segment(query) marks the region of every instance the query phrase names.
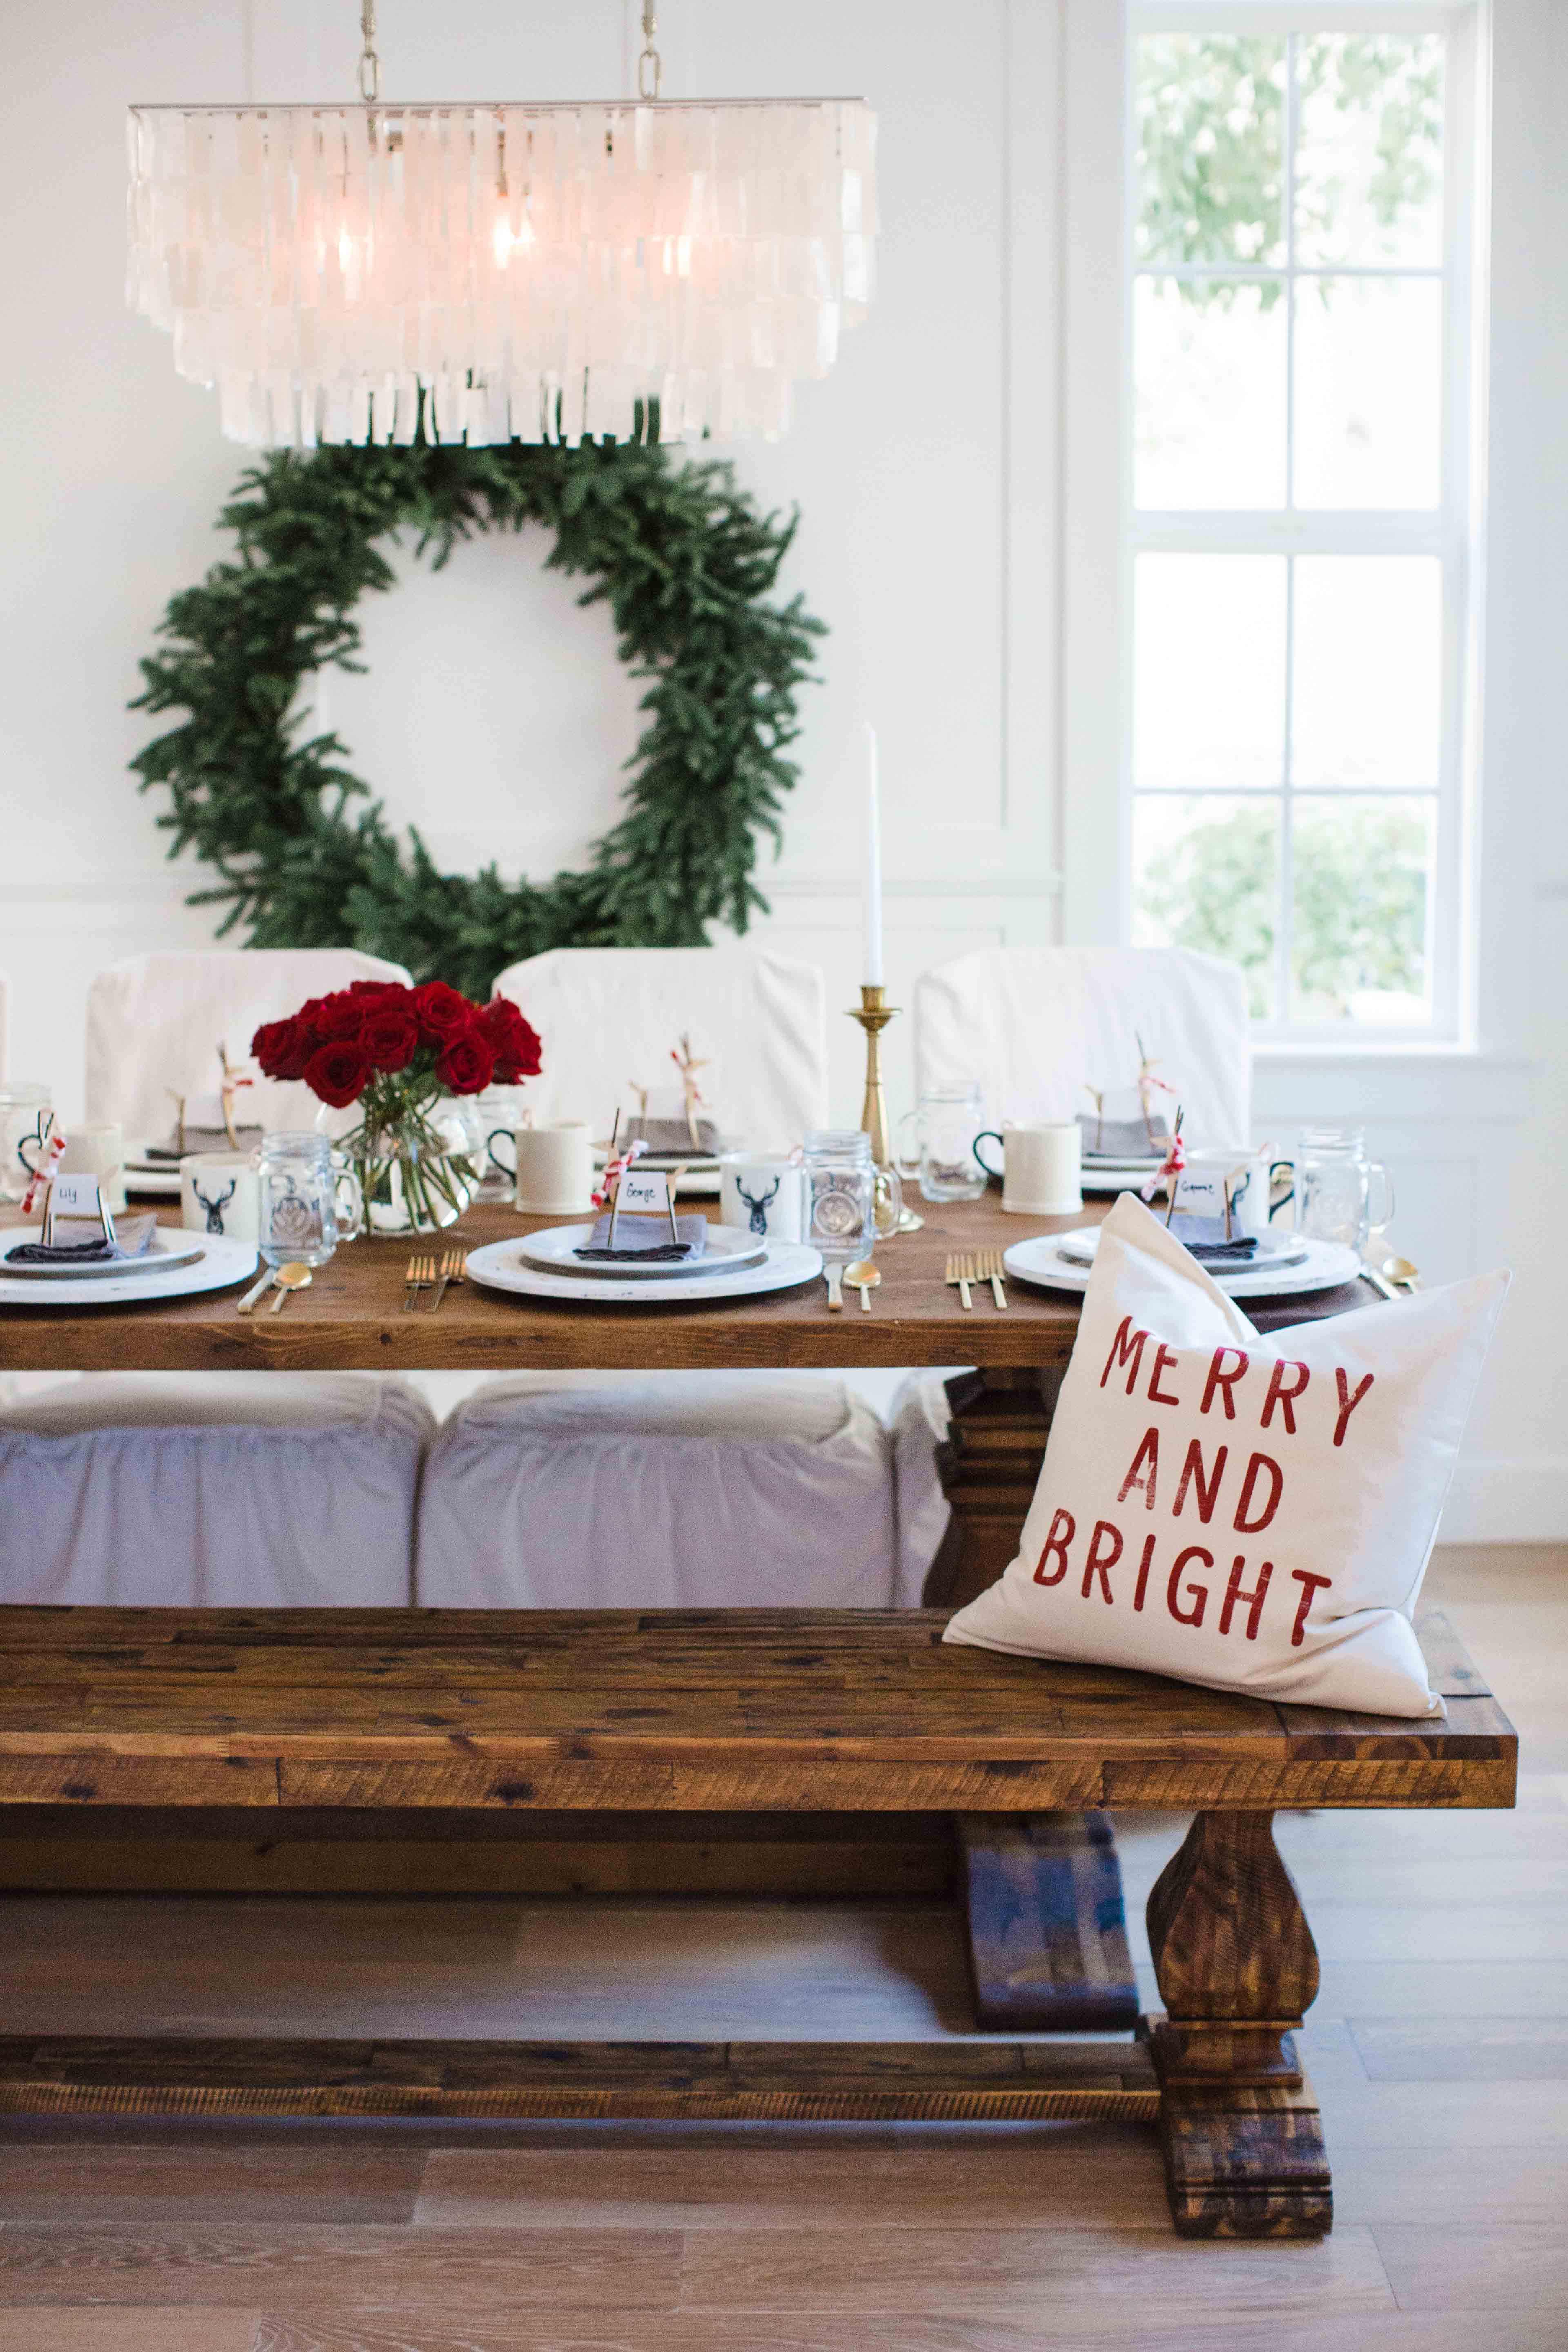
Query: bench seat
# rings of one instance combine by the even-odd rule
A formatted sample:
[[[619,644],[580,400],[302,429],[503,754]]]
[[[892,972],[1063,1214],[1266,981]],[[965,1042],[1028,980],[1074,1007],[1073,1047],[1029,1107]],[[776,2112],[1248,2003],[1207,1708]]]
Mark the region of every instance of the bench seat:
[[[948,1814],[957,1822],[981,2022],[1016,2021],[1069,1928],[1086,2026],[1119,2021],[1127,1952],[1104,1808],[1193,1811],[1193,1827],[1149,1898],[1150,1939],[1166,2014],[1139,2019],[1135,2038],[1091,2043],[1017,2040],[906,2045],[0,2041],[0,2112],[1029,2119],[1091,2114],[1158,2123],[1175,2225],[1186,2234],[1310,2235],[1330,2227],[1332,2202],[1320,2121],[1294,2037],[1318,1987],[1317,1952],[1270,1826],[1279,1807],[1499,1807],[1512,1804],[1518,1748],[1512,1729],[1441,1616],[1419,1628],[1447,1721],[1381,1720],[1212,1691],[1139,1675],[943,1646],[944,1612],[267,1612],[16,1608],[0,1611],[0,1829],[35,1810],[155,1811],[165,1824],[198,1811],[491,1814]],[[1075,1846],[1061,1816],[1087,1821]]]

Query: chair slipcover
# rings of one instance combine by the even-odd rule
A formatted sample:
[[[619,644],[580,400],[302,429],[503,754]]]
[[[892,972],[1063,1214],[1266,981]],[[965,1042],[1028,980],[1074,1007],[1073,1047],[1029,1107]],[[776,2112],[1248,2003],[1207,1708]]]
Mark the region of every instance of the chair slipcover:
[[[404,1606],[411,1601],[414,1518],[421,1461],[435,1423],[423,1401],[402,1381],[367,1374],[120,1374],[89,1377],[0,1411],[0,1603],[219,1606]]]
[[[251,1038],[261,1023],[288,1015],[306,1001],[364,979],[408,982],[405,968],[351,950],[228,951],[213,950],[159,953],[130,958],[97,972],[88,992],[86,1103],[89,1122],[119,1121],[128,1144],[164,1137],[175,1119],[171,1088],[190,1097],[216,1095],[221,1078],[216,1048],[223,1044],[233,1061],[247,1063]],[[240,1097],[242,1122],[274,1129],[310,1129],[321,1105],[304,1086],[257,1079]]]
[[[1184,1135],[1189,1145],[1222,1147],[1251,1140],[1251,1071],[1247,984],[1239,966],[1182,949],[1132,950],[1109,946],[974,950],[921,975],[914,991],[916,1072],[921,1087],[965,1076],[979,1079],[989,1125],[1071,1119],[1092,1108],[1085,1088],[1130,1089],[1136,1084],[1140,1063],[1139,1038],[1184,1110]]]
[[[1184,1110],[1184,1137],[1194,1146],[1251,1141],[1251,1069],[1247,984],[1239,966],[1184,949],[1051,948],[978,950],[921,974],[914,990],[916,1072],[921,1087],[965,1076],[980,1080],[988,1125],[1070,1119],[1091,1108],[1085,1087],[1131,1089],[1138,1078],[1141,1042]],[[942,1374],[914,1373],[900,1389],[890,1412],[897,1473],[900,1578],[919,1592],[950,1517],[933,1456],[951,1418]]]
[[[0,971],[0,1084],[5,1081],[8,1069],[8,991],[5,974]]]
[[[669,1056],[684,1031],[702,1067],[697,1080],[721,1136],[758,1150],[794,1146],[807,1129],[826,1122],[826,1043],[823,981],[818,968],[735,944],[710,948],[555,950],[509,967],[495,981],[491,993],[513,999],[542,1037],[543,1068],[528,1085],[526,1099],[537,1123],[587,1118],[597,1137],[608,1136],[616,1108],[631,1109],[633,1086],[648,1087],[650,1116],[679,1113],[682,1090]]]
[[[616,1376],[521,1375],[489,1383],[468,1399],[442,1427],[426,1466],[420,1499],[416,1587],[420,1605],[502,1607],[889,1606],[899,1596],[888,1435],[878,1415],[835,1380],[807,1374],[671,1372],[629,1381]]]

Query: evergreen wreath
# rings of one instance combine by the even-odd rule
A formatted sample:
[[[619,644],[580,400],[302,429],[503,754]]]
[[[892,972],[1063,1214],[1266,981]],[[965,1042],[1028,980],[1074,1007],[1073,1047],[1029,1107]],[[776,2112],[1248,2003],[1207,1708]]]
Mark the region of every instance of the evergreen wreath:
[[[220,519],[237,553],[172,599],[159,630],[167,646],[141,663],[146,688],[131,707],[189,713],[131,762],[142,789],[167,787],[173,857],[190,846],[223,877],[187,903],[228,905],[219,936],[244,923],[252,947],[356,946],[480,997],[506,964],[561,945],[702,945],[710,921],[742,931],[767,903],[752,879],[759,830],[781,840],[779,809],[798,772],[783,755],[798,733],[794,698],[824,627],[801,604],[766,604],[799,520],[763,514],[721,463],[671,464],[658,446],[629,445],[348,447],[273,455],[244,475]],[[470,877],[439,873],[416,832],[406,856],[333,732],[300,737],[299,688],[326,663],[360,670],[356,601],[395,582],[380,542],[406,528],[439,569],[460,539],[537,522],[555,534],[549,565],[591,581],[578,603],[609,601],[621,657],[648,687],[639,706],[649,717],[628,769],[623,815],[594,846],[586,868],[541,884],[505,881],[493,866]]]

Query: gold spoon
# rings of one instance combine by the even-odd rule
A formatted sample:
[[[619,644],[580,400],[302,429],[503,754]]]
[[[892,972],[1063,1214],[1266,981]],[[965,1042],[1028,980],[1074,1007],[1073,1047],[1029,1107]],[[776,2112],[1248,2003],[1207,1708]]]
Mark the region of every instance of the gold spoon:
[[[269,1311],[275,1315],[280,1310],[289,1293],[309,1286],[312,1278],[310,1267],[301,1263],[292,1262],[279,1267],[274,1277],[274,1286],[278,1294]]]
[[[879,1271],[871,1260],[862,1260],[850,1265],[845,1271],[844,1280],[859,1292],[862,1312],[869,1312],[869,1291],[879,1285],[881,1278]]]
[[[1407,1258],[1395,1255],[1388,1257],[1383,1261],[1381,1271],[1387,1279],[1401,1289],[1414,1291],[1420,1287],[1420,1273],[1415,1265]]]

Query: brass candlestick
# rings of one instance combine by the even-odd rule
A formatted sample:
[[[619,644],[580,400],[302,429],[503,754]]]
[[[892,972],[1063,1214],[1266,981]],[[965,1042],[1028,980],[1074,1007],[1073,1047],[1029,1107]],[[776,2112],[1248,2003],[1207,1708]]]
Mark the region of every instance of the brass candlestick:
[[[867,1072],[860,1126],[869,1138],[872,1160],[879,1171],[897,1183],[889,1130],[886,1096],[880,1064],[879,1036],[900,1010],[887,1005],[884,985],[861,984],[861,1005],[849,1013],[867,1034]],[[925,1221],[900,1204],[898,1219],[882,1231],[882,1200],[895,1197],[892,1183],[879,1188],[878,1227],[879,1238],[887,1238],[893,1233],[919,1230]]]

